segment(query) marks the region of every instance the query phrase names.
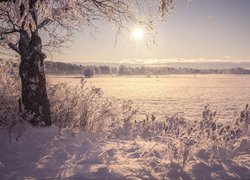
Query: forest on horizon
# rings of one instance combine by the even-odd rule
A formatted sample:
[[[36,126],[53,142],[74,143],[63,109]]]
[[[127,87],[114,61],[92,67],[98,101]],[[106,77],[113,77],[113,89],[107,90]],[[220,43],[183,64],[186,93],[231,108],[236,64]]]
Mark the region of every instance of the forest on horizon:
[[[161,66],[157,67],[143,66],[128,66],[122,65],[122,64],[118,66],[100,65],[79,65],[68,63],[59,62],[45,61],[45,72],[46,74],[55,75],[67,75],[84,74],[84,71],[88,70],[91,75],[109,75],[113,74],[124,75],[144,75],[148,76],[153,75],[157,75],[180,74],[250,74],[250,70],[248,69],[243,68],[239,67],[235,68],[221,68],[215,69],[213,68],[209,69],[187,68],[178,67],[174,68],[175,67]]]

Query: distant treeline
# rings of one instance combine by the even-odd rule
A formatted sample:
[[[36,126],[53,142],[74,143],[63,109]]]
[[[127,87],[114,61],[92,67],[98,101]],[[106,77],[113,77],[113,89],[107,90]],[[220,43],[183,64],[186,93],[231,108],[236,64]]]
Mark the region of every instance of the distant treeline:
[[[250,74],[250,70],[248,69],[241,68],[223,69],[203,69],[185,68],[181,68],[159,67],[147,67],[143,66],[139,67],[134,67],[121,65],[118,67],[114,67],[102,65],[93,65],[89,66],[77,65],[68,63],[56,62],[46,61],[45,64],[45,71],[47,74],[62,75],[66,75],[83,74],[89,76],[89,77],[93,75],[104,74],[109,75],[107,74],[129,75],[143,75],[147,76],[156,75],[179,74]]]
[[[61,75],[70,75],[79,74],[83,74],[86,69],[91,69],[91,72],[93,69],[93,73],[96,74],[117,74],[117,67],[101,66],[87,66],[72,64],[68,63],[56,62],[49,61],[45,61],[45,72],[46,74]]]

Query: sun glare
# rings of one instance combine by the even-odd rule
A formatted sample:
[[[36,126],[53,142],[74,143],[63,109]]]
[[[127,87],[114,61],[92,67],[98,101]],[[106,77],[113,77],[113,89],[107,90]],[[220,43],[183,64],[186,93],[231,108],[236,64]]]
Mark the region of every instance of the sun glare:
[[[144,32],[142,28],[138,27],[137,26],[134,30],[133,28],[132,35],[135,41],[136,40],[139,41],[137,40],[142,40],[144,36]]]

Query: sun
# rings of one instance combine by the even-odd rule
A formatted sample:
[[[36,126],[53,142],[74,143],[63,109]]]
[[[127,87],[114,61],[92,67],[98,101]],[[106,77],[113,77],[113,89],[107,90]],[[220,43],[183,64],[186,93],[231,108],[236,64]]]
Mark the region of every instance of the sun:
[[[138,41],[143,39],[144,37],[144,30],[142,28],[138,27],[137,27],[133,29],[132,32],[132,36],[134,40]]]

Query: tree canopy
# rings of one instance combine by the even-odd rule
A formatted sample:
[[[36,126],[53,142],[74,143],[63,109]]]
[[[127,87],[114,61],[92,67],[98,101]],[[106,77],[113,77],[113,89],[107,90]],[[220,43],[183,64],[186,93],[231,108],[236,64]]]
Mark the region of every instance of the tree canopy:
[[[88,27],[94,27],[98,21],[103,20],[113,24],[120,28],[127,28],[131,24],[140,24],[145,26],[149,29],[153,27],[152,20],[143,18],[139,18],[138,13],[142,11],[142,9],[146,7],[155,8],[156,4],[158,5],[159,14],[162,18],[167,14],[171,14],[174,8],[173,0],[159,0],[151,1],[145,0],[141,1],[127,0],[0,0],[0,45],[6,48],[7,46],[18,53],[19,53],[18,46],[19,32],[22,30],[26,31],[30,36],[33,31],[38,30],[42,30],[49,38],[49,42],[43,45],[55,48],[60,47],[68,41],[71,34],[72,35],[74,30],[79,30]]]

